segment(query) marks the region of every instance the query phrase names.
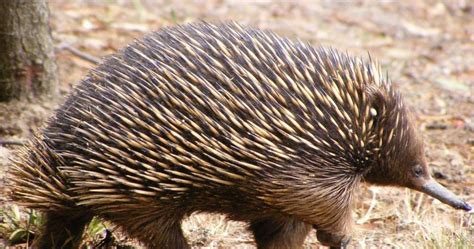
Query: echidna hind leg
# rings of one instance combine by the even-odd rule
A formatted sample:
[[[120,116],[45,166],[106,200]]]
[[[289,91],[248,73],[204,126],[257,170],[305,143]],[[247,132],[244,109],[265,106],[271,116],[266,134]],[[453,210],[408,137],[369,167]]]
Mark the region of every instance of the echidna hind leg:
[[[85,227],[91,220],[93,216],[88,214],[79,214],[79,212],[70,211],[61,213],[51,212],[43,213],[43,223],[38,234],[33,243],[32,248],[39,249],[62,248],[67,249],[71,248],[72,249],[79,248]]]
[[[105,215],[104,217],[110,220],[117,225],[119,225],[124,232],[130,236],[137,239],[144,244],[146,248],[153,249],[155,248],[186,249],[190,248],[183,233],[181,226],[181,221],[182,217],[176,217],[170,214],[164,217],[156,217],[151,214],[146,217],[140,216],[139,214],[135,215],[131,212],[127,215]]]
[[[294,219],[279,219],[275,220],[271,219],[260,220],[252,221],[250,225],[250,229],[253,233],[258,249],[285,249],[302,248],[305,239],[312,228],[310,225]]]

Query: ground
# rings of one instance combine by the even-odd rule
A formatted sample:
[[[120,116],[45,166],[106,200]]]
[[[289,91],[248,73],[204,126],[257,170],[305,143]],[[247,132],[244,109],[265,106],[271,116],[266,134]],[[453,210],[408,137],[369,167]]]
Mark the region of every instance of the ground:
[[[443,184],[469,202],[474,204],[474,3],[469,1],[328,1],[303,1],[287,2],[226,0],[214,1],[161,1],[142,0],[80,1],[55,0],[50,2],[52,31],[56,45],[60,79],[59,93],[57,97],[33,104],[15,103],[0,105],[0,140],[25,141],[39,127],[94,64],[71,52],[76,49],[98,58],[108,55],[147,32],[158,29],[163,26],[202,20],[213,22],[232,20],[243,24],[273,31],[280,35],[308,42],[315,46],[330,46],[357,56],[376,58],[402,93],[406,102],[414,112],[418,127],[425,139],[427,157],[434,176]],[[353,212],[356,222],[351,248],[474,248],[474,216],[455,210],[425,195],[410,190],[362,186]],[[196,248],[253,248],[252,237],[245,230],[245,225],[238,222],[228,222],[221,216],[201,214],[190,217],[184,225],[189,242]],[[19,146],[13,145],[0,145],[0,175],[8,168],[8,159]],[[306,248],[315,248],[319,246],[313,232],[306,243]],[[0,209],[12,209],[11,205],[3,199]],[[0,238],[0,249],[7,238]],[[5,216],[0,216],[0,222],[6,222]]]

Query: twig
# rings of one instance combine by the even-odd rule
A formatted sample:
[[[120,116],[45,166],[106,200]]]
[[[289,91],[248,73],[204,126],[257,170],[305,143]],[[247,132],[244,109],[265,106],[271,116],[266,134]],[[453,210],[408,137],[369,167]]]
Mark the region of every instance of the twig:
[[[103,61],[101,59],[85,52],[79,50],[75,48],[68,44],[63,43],[58,46],[57,49],[61,50],[63,49],[68,51],[72,54],[82,59],[92,63],[95,64],[99,64]]]
[[[30,228],[32,217],[33,214],[31,208],[28,213],[29,215],[28,221],[26,229],[27,234],[26,243],[26,248],[29,248],[30,232]]]
[[[21,140],[1,140],[0,138],[0,145],[14,145],[21,146],[26,144],[26,142]]]
[[[360,225],[366,223],[370,218],[370,214],[371,216],[372,211],[376,205],[377,203],[377,195],[376,197],[377,191],[373,189],[370,189],[370,190],[372,194],[372,199],[369,208],[366,213],[361,219],[357,220],[357,222],[356,223]]]
[[[423,205],[424,194],[420,194],[418,199],[416,208],[415,209],[416,213],[419,213],[421,209],[422,203]]]

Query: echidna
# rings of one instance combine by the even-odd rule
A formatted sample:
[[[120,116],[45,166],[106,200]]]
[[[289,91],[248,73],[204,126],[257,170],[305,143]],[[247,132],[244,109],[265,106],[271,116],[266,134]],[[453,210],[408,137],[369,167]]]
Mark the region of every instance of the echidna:
[[[259,248],[299,248],[312,228],[316,228],[318,240],[324,245],[340,247],[348,242],[354,191],[361,182],[408,187],[428,194],[457,209],[471,210],[470,206],[430,178],[422,143],[398,92],[392,87],[375,62],[361,60],[328,48],[314,48],[307,44],[282,38],[270,32],[228,24],[197,23],[159,30],[131,44],[91,71],[12,167],[10,174],[11,199],[24,206],[41,210],[45,216],[45,223],[33,244],[34,248],[77,248],[85,225],[95,216],[110,220],[150,248],[188,248],[180,226],[182,218],[194,212],[223,213],[236,220],[247,221]]]

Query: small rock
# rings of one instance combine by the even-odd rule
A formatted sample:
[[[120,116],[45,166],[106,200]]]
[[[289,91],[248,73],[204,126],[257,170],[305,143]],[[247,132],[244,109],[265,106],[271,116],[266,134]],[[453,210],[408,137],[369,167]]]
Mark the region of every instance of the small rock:
[[[467,140],[467,144],[473,146],[474,146],[474,138],[468,138]]]
[[[436,179],[440,179],[445,180],[443,179],[448,179],[448,176],[445,174],[441,172],[437,171],[436,170],[433,174],[433,177]]]
[[[472,120],[468,119],[466,119],[463,127],[464,127],[465,130],[470,132],[474,132],[474,122]]]
[[[444,130],[448,128],[448,125],[445,123],[439,121],[436,121],[426,124],[425,128],[428,130]]]

